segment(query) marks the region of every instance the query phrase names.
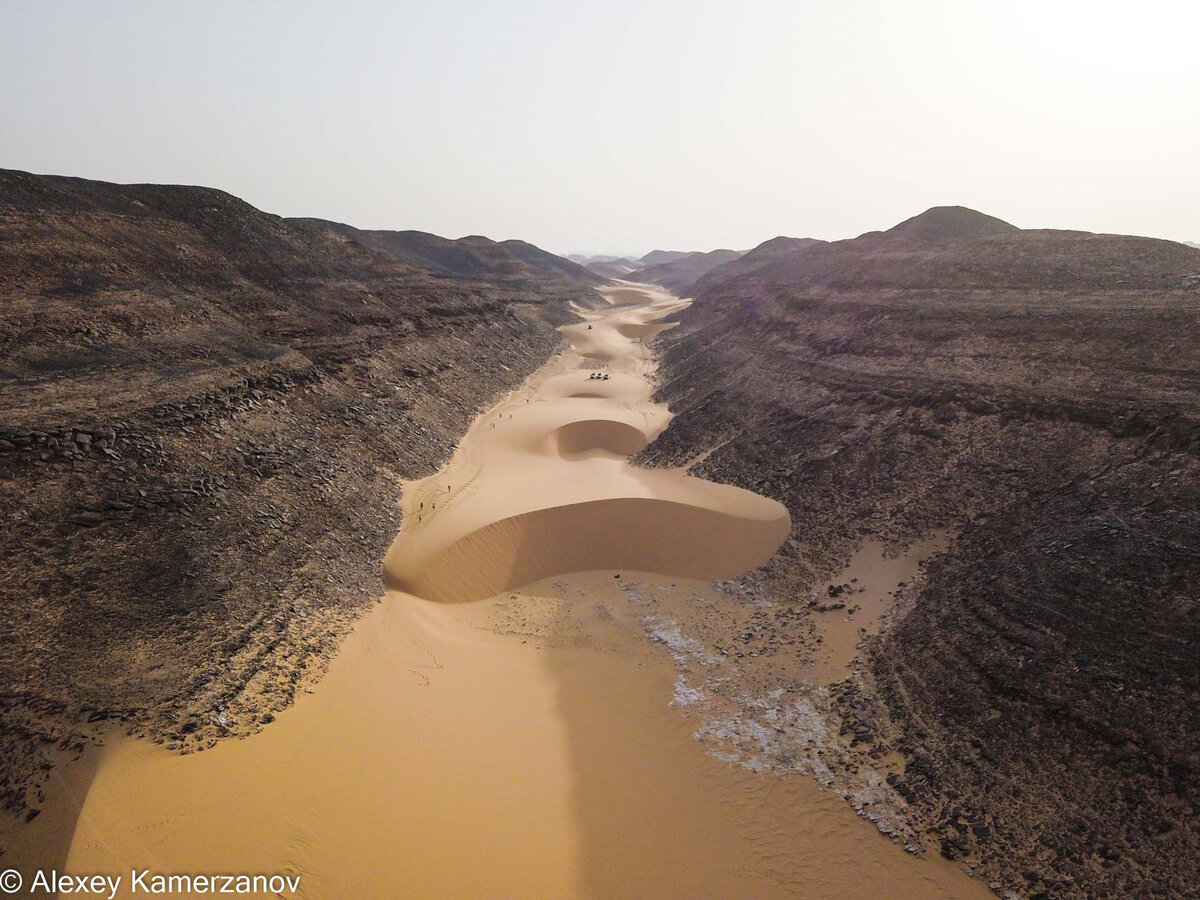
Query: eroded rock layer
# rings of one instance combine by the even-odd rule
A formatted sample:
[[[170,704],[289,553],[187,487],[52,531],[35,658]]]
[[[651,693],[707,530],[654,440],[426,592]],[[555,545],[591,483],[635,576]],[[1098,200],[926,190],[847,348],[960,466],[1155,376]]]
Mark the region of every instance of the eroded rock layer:
[[[855,677],[833,688],[833,700],[864,766],[880,767],[898,750],[902,763],[888,774],[890,804],[926,833],[930,848],[983,870],[998,890],[1039,897],[1184,897],[1200,879],[1196,818],[1200,680],[1197,614],[1200,578],[1200,294],[1195,290],[1200,254],[1173,242],[1065,232],[1026,232],[965,210],[951,208],[851,241],[755,251],[702,277],[680,327],[658,338],[664,351],[660,392],[677,417],[642,457],[655,464],[692,464],[695,474],[756,490],[788,505],[794,531],[764,580],[776,602],[805,605],[807,590],[836,571],[867,536],[903,544],[939,528],[958,535],[919,579],[901,592],[901,617],[865,647]]]
[[[378,563],[398,527],[398,481],[436,470],[482,405],[518,383],[556,348],[568,298],[590,295],[591,273],[521,242],[451,241],[417,233],[362,233],[343,225],[270,216],[220,191],[194,187],[128,186],[0,171],[0,558],[0,801],[15,814],[36,815],[41,775],[60,754],[78,752],[91,730],[118,720],[183,750],[202,749],[223,735],[252,731],[271,718],[323,664],[362,607],[383,589]]]

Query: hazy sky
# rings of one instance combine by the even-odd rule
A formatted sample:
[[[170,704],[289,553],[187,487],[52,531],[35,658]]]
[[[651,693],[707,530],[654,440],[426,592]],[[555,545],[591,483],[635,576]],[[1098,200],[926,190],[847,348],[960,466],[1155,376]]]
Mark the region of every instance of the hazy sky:
[[[525,238],[557,252],[745,248],[778,234],[836,239],[891,225],[934,204],[964,204],[1027,227],[1062,227],[1200,240],[1200,0],[1036,0],[806,0],[539,2],[532,0],[384,2],[229,2],[0,0],[0,167],[112,180],[193,183],[220,187],[270,212],[335,219],[362,227],[416,228],[455,237],[470,233]]]

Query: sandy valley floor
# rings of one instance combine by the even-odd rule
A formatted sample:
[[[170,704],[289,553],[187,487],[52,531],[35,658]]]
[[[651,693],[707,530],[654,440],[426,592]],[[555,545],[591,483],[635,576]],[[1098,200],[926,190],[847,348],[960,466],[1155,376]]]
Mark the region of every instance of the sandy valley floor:
[[[514,393],[479,418],[443,471],[403,489],[404,527],[383,565],[393,591],[360,622],[322,682],[261,734],[184,756],[119,735],[60,776],[46,811],[24,832],[12,858],[57,865],[71,872],[285,872],[300,876],[303,897],[658,897],[983,898],[992,894],[948,862],[912,856],[807,775],[758,772],[711,752],[720,742],[697,740],[720,685],[722,649],[697,640],[679,621],[720,620],[733,601],[714,581],[732,579],[766,562],[789,532],[788,512],[773,500],[671,471],[636,470],[625,460],[667,427],[669,411],[651,401],[654,361],[645,342],[685,302],[650,288],[625,286],[563,330],[570,346]],[[842,676],[863,627],[873,627],[895,585],[915,571],[915,559],[891,559],[866,546],[852,564],[858,621],[840,612],[806,673],[817,686]]]

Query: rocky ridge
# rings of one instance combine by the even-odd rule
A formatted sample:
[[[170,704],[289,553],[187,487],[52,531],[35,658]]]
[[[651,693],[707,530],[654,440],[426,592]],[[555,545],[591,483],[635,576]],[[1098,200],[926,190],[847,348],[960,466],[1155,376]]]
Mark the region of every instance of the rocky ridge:
[[[643,268],[629,276],[641,281],[659,284],[677,292],[683,292],[699,278],[714,268],[738,259],[742,254],[735,250],[719,249],[708,252],[698,252]]]
[[[813,588],[837,573],[866,537],[899,547],[939,529],[955,537],[902,594],[889,626],[862,646],[853,677],[826,689],[796,684],[795,666],[761,666],[736,682],[746,698],[728,753],[779,768],[821,772],[885,829],[977,870],[1000,893],[1026,897],[1185,897],[1200,878],[1200,840],[1194,824],[1198,789],[1197,588],[1200,583],[1200,350],[1184,336],[1200,332],[1200,253],[1175,242],[1071,232],[1026,231],[955,207],[850,241],[769,248],[760,266],[715,268],[689,288],[696,302],[658,342],[663,355],[659,395],[676,414],[668,430],[642,454],[649,465],[692,465],[695,473],[770,495],[789,506],[795,528],[776,562],[736,588],[757,600],[753,631],[766,659],[784,660],[816,632]],[[802,694],[812,711],[780,721],[779,690]],[[705,640],[734,642],[752,613]],[[843,740],[820,754],[820,735],[833,729]]]
[[[516,386],[554,350],[567,300],[587,298],[594,276],[525,243],[364,232],[333,223],[272,217],[220,191],[194,187],[119,185],[0,171],[0,506],[4,511],[0,580],[0,801],[13,816],[36,816],[47,771],[105,729],[120,727],[189,753],[262,727],[321,671],[341,637],[383,587],[378,563],[398,529],[398,479],[425,476],[443,462],[482,404]]]

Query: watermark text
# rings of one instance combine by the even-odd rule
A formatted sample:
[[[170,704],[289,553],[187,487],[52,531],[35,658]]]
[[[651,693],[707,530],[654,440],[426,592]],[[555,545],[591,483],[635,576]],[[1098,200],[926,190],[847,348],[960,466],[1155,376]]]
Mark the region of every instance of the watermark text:
[[[139,894],[163,896],[200,896],[239,895],[288,896],[298,892],[301,879],[300,875],[280,874],[164,874],[145,869],[131,869],[128,874],[99,874],[81,875],[61,873],[56,870],[38,870],[27,878],[15,868],[0,873],[0,892],[11,895],[19,894],[55,896],[78,895],[114,899],[120,894]]]

